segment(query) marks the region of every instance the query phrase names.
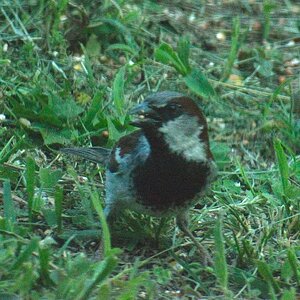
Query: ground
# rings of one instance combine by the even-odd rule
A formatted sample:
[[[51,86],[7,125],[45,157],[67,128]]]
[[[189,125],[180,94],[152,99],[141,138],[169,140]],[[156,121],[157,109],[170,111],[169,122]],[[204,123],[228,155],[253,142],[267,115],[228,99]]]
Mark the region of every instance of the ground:
[[[80,1],[18,1],[0,3],[0,136],[0,298],[11,299],[166,299],[298,299],[300,292],[300,235],[300,97],[300,5],[295,1],[100,1],[87,2],[83,5]],[[109,147],[119,138],[135,129],[129,125],[128,109],[137,101],[141,101],[149,92],[173,90],[188,94],[199,104],[207,116],[212,150],[219,169],[219,175],[209,192],[191,211],[191,229],[213,257],[214,266],[203,266],[194,244],[175,228],[174,219],[161,220],[127,211],[118,217],[110,235],[102,214],[104,167],[65,155],[59,151],[62,147],[95,145]]]

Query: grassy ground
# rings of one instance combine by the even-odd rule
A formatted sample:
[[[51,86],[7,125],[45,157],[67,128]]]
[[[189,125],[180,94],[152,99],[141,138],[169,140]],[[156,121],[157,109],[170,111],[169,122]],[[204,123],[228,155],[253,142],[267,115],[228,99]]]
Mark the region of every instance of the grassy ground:
[[[151,299],[299,299],[300,289],[300,156],[300,76],[300,5],[295,1],[129,1],[92,1],[84,5],[79,1],[5,1],[0,2],[0,211],[0,299]],[[191,212],[191,228],[205,247],[211,252],[215,262],[214,267],[203,267],[192,242],[175,230],[173,219],[161,223],[156,219],[126,211],[117,219],[112,236],[107,232],[100,205],[103,201],[103,167],[61,155],[58,150],[65,145],[98,145],[111,147],[118,138],[135,129],[129,126],[128,108],[150,92],[166,89],[180,91],[190,95],[200,103],[208,118],[213,151],[221,173],[212,190]]]

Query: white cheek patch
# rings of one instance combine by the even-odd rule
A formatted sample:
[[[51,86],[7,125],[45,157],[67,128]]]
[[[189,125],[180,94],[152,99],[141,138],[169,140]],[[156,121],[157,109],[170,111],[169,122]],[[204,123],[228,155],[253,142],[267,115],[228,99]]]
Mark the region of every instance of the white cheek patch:
[[[163,135],[166,142],[172,152],[185,157],[185,159],[189,161],[202,162],[207,160],[205,148],[205,143],[201,142],[199,137],[202,131],[203,127],[199,125],[197,118],[186,115],[181,116],[168,122],[162,126],[159,130]]]

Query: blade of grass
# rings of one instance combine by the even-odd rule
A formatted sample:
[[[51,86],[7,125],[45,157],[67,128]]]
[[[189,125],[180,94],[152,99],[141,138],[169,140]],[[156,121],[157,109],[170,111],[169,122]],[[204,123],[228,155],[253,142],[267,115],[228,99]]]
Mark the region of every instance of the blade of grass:
[[[3,163],[4,162],[5,152],[7,152],[7,151],[12,143],[14,138],[14,136],[12,136],[7,142],[3,148],[1,149],[0,154],[0,163]]]
[[[103,233],[102,234],[103,241],[104,247],[104,254],[105,256],[109,254],[111,251],[111,239],[108,225],[104,214],[103,209],[101,205],[98,193],[94,191],[95,192],[91,192],[91,196],[92,202],[97,213],[100,219],[100,221]]]
[[[296,295],[296,290],[293,288],[289,289],[291,290],[284,290],[280,299],[281,300],[297,300]]]
[[[62,207],[63,193],[63,189],[59,187],[55,190],[54,196],[55,204],[55,211],[57,226],[58,232],[61,232],[62,226]]]
[[[10,270],[14,270],[20,267],[25,261],[29,259],[29,258],[32,254],[38,247],[38,242],[39,242],[38,238],[33,238],[25,248],[22,253],[18,256],[15,262],[10,269]]]
[[[46,248],[39,247],[39,258],[40,268],[39,272],[43,283],[47,285],[51,285],[52,283],[52,282],[49,275],[50,274],[49,270],[50,254],[49,250],[50,249]]]
[[[231,73],[232,68],[236,59],[239,47],[240,25],[240,21],[238,17],[235,17],[233,21],[233,26],[231,43],[231,47],[230,51],[224,70],[222,78],[222,81],[226,81]]]
[[[270,293],[272,297],[272,299],[276,299],[274,292],[274,290],[277,294],[280,290],[278,283],[276,282],[268,265],[266,262],[258,260],[256,260],[256,265],[258,269],[258,271],[263,278],[268,284],[270,289]]]
[[[183,37],[179,39],[177,49],[178,56],[182,62],[185,67],[186,67],[188,73],[190,70],[189,60],[190,50],[190,42],[188,38],[187,37]]]
[[[287,158],[284,152],[281,141],[279,139],[275,139],[274,143],[274,147],[278,165],[279,169],[280,177],[281,178],[282,190],[284,194],[285,195],[286,195],[289,184],[288,177],[289,179],[289,170]]]
[[[275,8],[274,2],[273,4],[272,2],[274,1],[268,0],[264,0],[263,3],[263,10],[264,20],[263,24],[264,24],[263,32],[263,36],[264,40],[267,40],[269,36],[271,23],[271,15],[273,8]]]
[[[222,225],[221,218],[218,218],[214,231],[215,248],[216,252],[215,256],[214,267],[216,277],[224,293],[224,294],[228,294],[228,273],[226,259],[225,253],[224,240],[222,232]]]
[[[26,189],[28,197],[28,213],[30,222],[32,222],[32,210],[34,197],[35,181],[35,162],[33,158],[29,156],[28,156],[26,160],[25,181],[26,179]]]
[[[91,89],[94,90],[97,86],[97,85],[93,71],[92,65],[87,52],[84,46],[81,43],[81,48],[85,56],[84,61],[81,63],[84,70],[87,75],[88,82]]]
[[[103,100],[103,94],[102,90],[98,90],[100,91],[97,91],[93,98],[90,106],[88,110],[85,115],[84,121],[83,122],[85,126],[87,129],[91,128],[92,122],[99,111],[100,109],[100,105]]]
[[[125,71],[125,67],[121,67],[117,73],[113,84],[113,101],[116,108],[118,114],[122,115],[124,112],[124,97]]]
[[[236,162],[240,171],[243,181],[244,181],[250,190],[253,196],[256,196],[256,193],[252,186],[248,177],[243,166],[242,165],[238,159]]]
[[[14,204],[12,199],[11,192],[11,187],[10,182],[9,180],[5,180],[3,183],[3,191],[4,211],[4,215],[5,219],[7,222],[7,229],[13,229],[13,225],[16,221],[16,212]]]
[[[300,279],[299,270],[300,266],[297,260],[297,257],[294,249],[289,249],[288,252],[288,260],[291,267],[293,271],[295,277],[297,282],[299,286],[300,284]]]
[[[94,275],[92,279],[88,281],[84,289],[75,299],[76,300],[82,300],[89,299],[89,296],[95,287],[100,284],[110,275],[117,264],[117,260],[115,256],[114,255],[110,255],[106,257],[104,261],[100,262],[96,268]]]

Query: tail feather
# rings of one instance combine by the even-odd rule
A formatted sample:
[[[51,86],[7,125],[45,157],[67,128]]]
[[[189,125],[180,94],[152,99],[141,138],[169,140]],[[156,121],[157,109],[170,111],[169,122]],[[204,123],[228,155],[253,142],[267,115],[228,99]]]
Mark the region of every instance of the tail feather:
[[[106,165],[111,151],[110,149],[99,147],[77,147],[73,148],[64,148],[60,149],[61,152],[73,155],[79,156],[88,160],[98,163]]]

